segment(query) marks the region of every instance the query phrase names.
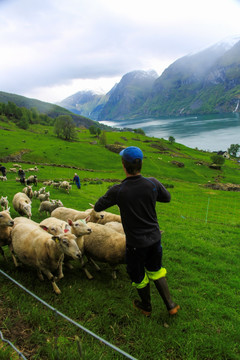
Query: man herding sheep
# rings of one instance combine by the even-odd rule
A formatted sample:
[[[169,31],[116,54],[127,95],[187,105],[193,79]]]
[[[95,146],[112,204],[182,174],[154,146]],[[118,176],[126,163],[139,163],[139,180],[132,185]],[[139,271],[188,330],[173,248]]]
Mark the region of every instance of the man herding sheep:
[[[82,188],[81,187],[80,179],[78,175],[76,174],[78,173],[75,173],[73,178],[73,182],[75,182],[78,189]]]
[[[161,236],[155,208],[156,202],[169,202],[171,198],[170,194],[158,180],[152,177],[148,178],[143,177],[141,173],[143,154],[140,148],[131,146],[120,152],[123,167],[126,177],[121,183],[110,188],[105,195],[98,199],[94,207],[97,212],[102,211],[114,205],[118,205],[120,209],[122,223],[126,237],[126,254],[127,270],[133,285],[137,290],[141,300],[134,300],[134,307],[141,311],[145,316],[150,316],[152,311],[149,280],[153,281],[157,289],[165,304],[170,315],[176,314],[180,306],[173,302],[170,295],[166,278],[166,269],[162,267],[162,257]]]
[[[0,165],[0,171],[2,172],[2,176],[4,176],[5,177],[7,172],[6,167],[1,164]]]

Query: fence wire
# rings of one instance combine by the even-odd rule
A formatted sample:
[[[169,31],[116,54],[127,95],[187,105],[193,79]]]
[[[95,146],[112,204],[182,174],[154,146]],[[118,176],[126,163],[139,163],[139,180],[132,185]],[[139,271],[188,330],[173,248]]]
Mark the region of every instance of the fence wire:
[[[4,338],[2,333],[0,330],[0,337],[2,341],[8,343],[8,345],[10,345],[13,349],[19,356],[20,357],[25,360],[27,360],[25,356],[15,347],[13,343],[12,343],[7,339]]]
[[[218,193],[210,195],[206,194],[206,195],[201,194],[200,196],[195,195],[191,195],[179,194],[173,198],[170,204],[172,215],[175,216],[177,215],[183,219],[192,220],[199,222],[208,223],[212,223],[224,225],[236,226],[240,226],[240,192],[236,192],[235,194],[218,194]]]
[[[107,341],[91,331],[86,328],[73,320],[53,307],[33,293],[19,283],[14,279],[0,269],[0,273],[8,279],[27,293],[45,306],[52,311],[55,315],[55,316],[59,316],[63,318],[78,328],[82,330],[96,339],[122,355],[126,358],[133,360],[138,360],[119,348]],[[18,350],[16,348],[10,341],[4,339],[5,341],[9,343],[9,345],[13,347],[13,348],[22,358],[27,360],[22,353]]]

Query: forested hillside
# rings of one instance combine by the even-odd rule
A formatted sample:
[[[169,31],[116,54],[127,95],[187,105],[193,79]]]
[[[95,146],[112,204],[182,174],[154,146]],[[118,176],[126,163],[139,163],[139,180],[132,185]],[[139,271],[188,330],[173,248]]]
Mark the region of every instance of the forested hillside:
[[[88,118],[75,114],[64,108],[57,105],[41,101],[36,99],[32,99],[22,96],[16,94],[12,94],[0,91],[1,112],[4,116],[5,112],[7,116],[12,114],[14,118],[19,120],[22,116],[25,120],[21,121],[26,123],[27,118],[31,122],[30,118],[34,118],[39,122],[44,122],[49,121],[52,125],[52,120],[61,115],[67,115],[71,116],[74,121],[76,125],[81,126],[88,128],[93,125],[100,127],[103,127],[98,123],[93,121]],[[24,109],[30,110],[32,114],[31,114]],[[23,112],[23,114],[20,113]]]

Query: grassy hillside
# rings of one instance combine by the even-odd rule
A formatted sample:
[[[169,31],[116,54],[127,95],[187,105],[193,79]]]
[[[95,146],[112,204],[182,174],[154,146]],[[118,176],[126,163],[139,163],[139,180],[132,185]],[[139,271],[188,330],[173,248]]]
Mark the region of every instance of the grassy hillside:
[[[54,119],[61,115],[71,115],[71,116],[76,124],[88,128],[93,125],[100,127],[104,129],[108,127],[98,123],[84,116],[78,115],[73,113],[65,108],[51,103],[45,102],[35,99],[28,98],[20,95],[8,93],[0,91],[0,103],[6,103],[11,102],[21,108],[22,107],[29,109],[34,108],[38,110],[40,114],[45,114],[50,117]]]
[[[156,177],[167,186],[173,198],[169,204],[157,203],[157,211],[160,228],[164,231],[162,240],[163,248],[163,265],[167,268],[169,285],[173,298],[182,306],[176,318],[170,318],[153,284],[151,288],[153,311],[150,320],[133,310],[132,303],[137,294],[131,286],[124,264],[120,265],[117,280],[112,280],[110,267],[106,264],[99,264],[102,272],[98,272],[88,263],[88,268],[94,277],[92,281],[87,280],[78,262],[72,261],[74,269],[64,269],[64,277],[58,284],[63,294],[55,296],[48,281],[40,282],[33,271],[25,267],[15,269],[8,248],[4,247],[8,263],[0,255],[0,269],[55,308],[83,326],[140,360],[177,359],[207,360],[239,359],[240,320],[238,310],[240,282],[239,277],[239,239],[240,233],[239,210],[239,192],[211,190],[203,185],[216,182],[239,184],[239,164],[233,160],[227,160],[220,171],[209,168],[211,154],[188,148],[180,144],[171,144],[167,141],[127,132],[110,132],[106,134],[107,144],[134,145],[141,147],[144,154],[143,175]],[[82,184],[81,191],[74,184],[70,194],[48,186],[52,199],[61,199],[65,206],[83,210],[105,193],[109,186],[124,178],[119,155],[99,144],[99,140],[86,130],[78,131],[78,142],[66,142],[55,137],[51,127],[35,126],[27,130],[20,130],[11,123],[0,123],[0,160],[8,169],[8,181],[0,183],[0,195],[8,196],[12,218],[18,216],[11,204],[14,194],[24,188],[16,179],[16,174],[9,171],[15,162],[27,170],[37,163],[39,184],[34,188],[39,189],[45,179],[59,180],[64,179],[71,180],[75,172],[79,174]],[[29,359],[79,359],[76,335],[80,339],[85,359],[123,359],[124,357],[54,314],[0,274],[0,331]],[[17,359],[16,353],[6,344],[0,341],[0,359]],[[38,214],[39,200],[33,199],[32,206],[33,220],[40,222],[46,216]],[[113,206],[109,211],[119,213],[118,208]],[[179,162],[185,166],[178,167]]]

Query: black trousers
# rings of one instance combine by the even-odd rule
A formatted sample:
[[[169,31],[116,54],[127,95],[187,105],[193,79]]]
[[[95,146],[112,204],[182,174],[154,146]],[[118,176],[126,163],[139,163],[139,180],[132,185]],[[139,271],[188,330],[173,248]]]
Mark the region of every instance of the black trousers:
[[[162,266],[162,250],[161,241],[159,240],[158,242],[148,247],[141,248],[137,248],[126,245],[126,255],[127,271],[130,278],[132,282],[137,283],[141,283],[145,276],[145,269],[152,272],[159,271]]]

